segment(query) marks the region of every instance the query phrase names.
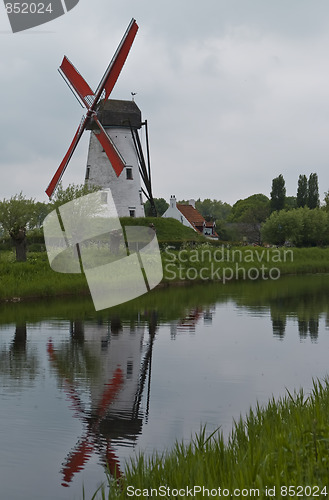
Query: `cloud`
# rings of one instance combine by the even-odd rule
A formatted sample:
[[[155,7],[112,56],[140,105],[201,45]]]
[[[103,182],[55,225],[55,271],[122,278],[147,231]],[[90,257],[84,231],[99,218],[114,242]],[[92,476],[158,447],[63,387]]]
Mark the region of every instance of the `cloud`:
[[[155,4],[142,0],[137,3],[127,0],[116,4],[107,0],[94,0],[92,10],[87,0],[81,0],[76,8],[66,15],[32,32],[11,35],[3,18],[0,25],[2,41],[7,46],[0,59],[0,86],[2,93],[2,117],[0,127],[2,145],[1,170],[15,175],[4,176],[0,188],[0,198],[21,191],[23,178],[28,195],[42,197],[45,188],[67,149],[83,113],[82,109],[56,71],[65,53],[94,89],[97,85],[132,16],[136,17],[140,28],[130,54],[112,94],[113,98],[130,99],[132,91],[137,92],[136,100],[149,124],[151,155],[155,196],[168,198],[174,192],[178,198],[215,198],[232,203],[257,192],[269,195],[272,178],[282,173],[286,180],[288,194],[295,194],[299,173],[318,172],[321,193],[329,188],[327,161],[328,157],[329,101],[328,31],[329,7],[326,1],[319,0],[315,6],[306,0],[295,0],[266,3],[260,0],[206,0],[200,3],[160,1]],[[83,182],[88,143],[87,135],[64,176],[64,182]]]

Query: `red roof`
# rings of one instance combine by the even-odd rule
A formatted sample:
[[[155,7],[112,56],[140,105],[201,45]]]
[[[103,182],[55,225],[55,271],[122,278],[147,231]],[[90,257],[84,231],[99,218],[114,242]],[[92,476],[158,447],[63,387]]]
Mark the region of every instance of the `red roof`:
[[[191,205],[176,204],[177,208],[188,221],[192,224],[196,226],[202,226],[206,222],[202,215]]]
[[[210,228],[208,227],[213,227],[213,232],[212,236],[218,237],[218,236],[214,229],[214,222],[207,222],[201,214],[191,205],[180,204],[176,204],[177,208],[181,213],[195,229],[199,233],[203,234],[203,230],[204,226]]]

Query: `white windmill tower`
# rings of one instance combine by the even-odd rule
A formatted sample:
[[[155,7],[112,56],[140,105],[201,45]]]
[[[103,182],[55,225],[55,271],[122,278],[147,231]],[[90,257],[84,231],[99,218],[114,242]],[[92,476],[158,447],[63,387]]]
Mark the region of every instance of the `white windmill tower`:
[[[134,137],[142,127],[141,112],[134,101],[109,100],[100,103],[98,111],[98,116],[103,126],[115,147],[119,151],[125,166],[121,174],[117,176],[101,144],[97,139],[97,129],[91,134],[85,179],[87,184],[101,187],[105,191],[109,187],[119,216],[144,217],[144,209],[140,176],[138,151]]]
[[[151,186],[148,138],[147,143],[147,164],[146,165],[138,132],[144,124],[147,136],[147,122],[142,123],[141,113],[134,101],[126,101],[108,100],[126,59],[137,32],[138,28],[136,21],[132,19],[95,93],[65,55],[60,68],[60,72],[81,104],[87,109],[86,115],[82,119],[71,144],[66,154],[47,188],[46,192],[50,198],[59,183],[85,129],[92,130],[85,177],[88,184],[100,186],[103,190],[105,199],[107,190],[111,192],[119,216],[144,216],[142,193],[149,199],[154,212],[156,216]],[[144,184],[145,189],[141,187],[140,175]]]

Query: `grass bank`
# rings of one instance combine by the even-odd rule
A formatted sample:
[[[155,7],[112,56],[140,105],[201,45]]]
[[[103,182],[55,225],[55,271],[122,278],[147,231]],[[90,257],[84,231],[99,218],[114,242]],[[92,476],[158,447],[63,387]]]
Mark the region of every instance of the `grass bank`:
[[[329,248],[274,248],[252,247],[232,247],[224,245],[214,246],[207,243],[203,243],[192,247],[188,246],[177,250],[170,246],[165,247],[162,253],[164,274],[164,282],[195,281],[211,281],[225,283],[234,280],[277,280],[283,275],[291,274],[324,273],[329,272]]]
[[[28,260],[24,263],[15,262],[14,251],[8,249],[10,245],[9,239],[0,251],[0,302],[11,300],[17,301],[29,298],[51,297],[65,295],[74,295],[89,294],[89,289],[84,275],[80,274],[64,274],[55,272],[50,268],[46,252],[28,252]],[[120,219],[123,226],[136,225],[146,225],[153,224],[156,228],[158,240],[161,248],[169,244],[179,247],[184,244],[197,244],[205,240],[193,230],[184,226],[174,219],[148,218],[133,219],[128,217]],[[32,249],[34,245],[33,234],[28,240],[28,247]]]
[[[150,459],[142,455],[127,465],[124,477],[117,483],[109,478],[108,487],[96,493],[94,498],[104,499],[151,498],[159,497],[167,499],[186,498],[224,497],[229,498],[253,498],[270,499],[298,497],[305,498],[328,498],[329,488],[329,383],[316,381],[310,395],[306,397],[302,391],[293,395],[289,393],[283,398],[277,401],[272,398],[266,406],[253,408],[246,417],[236,422],[227,444],[219,431],[208,436],[205,428],[188,444],[176,444],[173,450],[161,455],[154,454]]]
[[[162,281],[162,285],[190,283],[209,283],[213,282],[225,284],[234,281],[277,281],[281,276],[289,274],[329,273],[329,248],[318,248],[266,249],[259,247],[236,247],[212,246],[207,243],[193,243],[193,247],[188,244],[179,250],[172,249],[172,245],[163,246],[162,255],[164,276]],[[68,295],[75,295],[90,294],[84,274],[64,274],[55,272],[50,268],[46,252],[29,252],[27,262],[23,263],[16,262],[12,251],[0,251],[0,302],[24,300],[30,298],[43,298]]]
[[[246,307],[252,311],[257,311],[261,308],[268,308],[272,317],[278,318],[284,322],[287,317],[293,317],[300,321],[308,321],[325,314],[329,314],[329,285],[328,274],[305,274],[307,275],[288,276],[276,281],[260,280],[251,283],[247,281],[232,281],[222,286],[215,283],[197,284],[190,286],[162,286],[129,302],[118,305],[112,308],[96,312],[91,298],[89,294],[84,295],[80,294],[73,296],[51,297],[35,300],[23,300],[18,303],[14,302],[0,302],[0,324],[32,322],[39,322],[50,317],[60,318],[73,321],[77,319],[87,321],[94,317],[99,321],[105,321],[110,318],[119,317],[124,321],[136,321],[136,318],[147,323],[151,319],[149,311],[156,311],[158,323],[185,318],[188,311],[210,307],[214,304],[226,303],[231,300],[239,307]]]
[[[27,262],[15,262],[15,258],[13,252],[3,250],[0,254],[0,301],[12,301],[17,302],[24,299],[31,298],[41,298],[64,295],[72,295],[84,293],[88,293],[88,287],[84,275],[80,274],[64,274],[58,273],[52,270],[49,265],[47,254],[43,252],[29,253]]]

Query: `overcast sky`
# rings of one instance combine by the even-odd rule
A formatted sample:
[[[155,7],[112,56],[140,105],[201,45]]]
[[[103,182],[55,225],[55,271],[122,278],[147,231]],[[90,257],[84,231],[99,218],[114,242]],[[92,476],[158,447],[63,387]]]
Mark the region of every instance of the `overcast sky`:
[[[178,198],[215,198],[231,204],[255,193],[270,194],[272,179],[280,174],[284,175],[288,195],[296,195],[298,174],[318,173],[321,201],[329,186],[329,3],[325,0],[205,0],[198,2],[187,0],[119,0],[80,0],[79,4],[67,14],[47,24],[21,33],[12,34],[4,7],[0,5],[0,40],[2,44],[0,59],[1,118],[1,167],[0,200],[21,192],[42,201],[48,200],[44,191],[67,149],[84,112],[57,71],[65,53],[95,90],[132,16],[137,20],[139,31],[122,72],[111,96],[118,99],[131,99],[131,92],[137,92],[135,99],[149,125],[154,196],[168,199],[172,193]],[[84,179],[89,138],[87,131],[63,177],[63,184],[82,183]]]

